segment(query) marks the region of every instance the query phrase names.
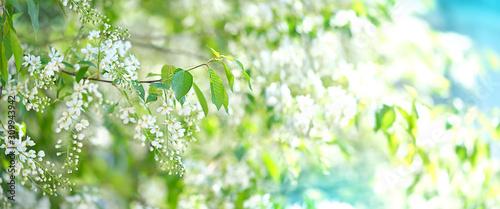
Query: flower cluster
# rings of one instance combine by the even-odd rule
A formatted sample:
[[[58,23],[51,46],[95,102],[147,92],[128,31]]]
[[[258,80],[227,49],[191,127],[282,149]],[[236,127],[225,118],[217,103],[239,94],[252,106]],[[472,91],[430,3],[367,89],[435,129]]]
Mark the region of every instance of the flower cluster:
[[[79,83],[74,82],[74,91],[71,95],[71,99],[66,102],[66,111],[62,112],[62,116],[58,119],[57,123],[56,132],[58,133],[64,130],[68,131],[70,135],[66,141],[66,151],[58,152],[57,155],[66,154],[66,159],[63,165],[63,168],[67,168],[68,173],[72,173],[73,169],[78,170],[77,166],[79,161],[79,154],[83,146],[82,140],[83,140],[85,136],[82,131],[87,128],[90,124],[87,119],[82,118],[82,115],[94,97],[98,98],[97,102],[102,103],[102,95],[98,90],[96,84],[90,83],[86,80]],[[63,139],[57,140],[56,148],[61,148]],[[85,97],[86,101],[83,101]]]
[[[149,145],[149,150],[155,154],[155,160],[162,164],[162,169],[169,170],[169,174],[175,173],[182,176],[186,171],[181,158],[180,154],[184,152],[189,146],[189,142],[196,141],[193,134],[199,131],[199,127],[195,122],[203,118],[204,114],[200,106],[191,103],[187,101],[178,108],[177,115],[184,120],[178,122],[173,113],[176,107],[172,91],[168,90],[164,95],[163,103],[160,107],[156,108],[156,112],[165,117],[161,122],[157,121],[157,117],[152,115],[144,115],[137,120],[134,138],[140,140],[143,146]],[[136,113],[132,108],[122,109],[120,117],[125,124],[131,121],[129,113]],[[186,97],[192,97],[194,93],[190,93]]]
[[[94,24],[100,23],[104,23],[105,29],[102,33],[113,40],[123,39],[129,37],[129,29],[124,29],[120,27],[112,27],[108,24],[104,22],[109,22],[109,20],[106,15],[100,13],[95,9],[91,7],[87,1],[75,0],[60,0],[63,6],[67,6],[70,9],[76,12],[80,17],[80,21],[84,23],[90,23]]]
[[[62,178],[62,174],[56,174],[55,163],[48,161],[44,161],[45,151],[41,150],[37,151],[30,148],[36,145],[36,143],[25,132],[24,124],[15,124],[16,130],[18,130],[18,139],[14,140],[14,144],[10,143],[8,138],[5,134],[7,131],[7,126],[3,127],[0,127],[0,132],[4,133],[0,138],[3,143],[0,147],[1,149],[5,149],[5,154],[14,153],[17,162],[14,166],[13,176],[22,176],[21,184],[24,185],[27,181],[31,182],[31,188],[36,191],[38,188],[42,190],[44,194],[56,194],[60,185],[63,189],[75,185],[67,178]]]

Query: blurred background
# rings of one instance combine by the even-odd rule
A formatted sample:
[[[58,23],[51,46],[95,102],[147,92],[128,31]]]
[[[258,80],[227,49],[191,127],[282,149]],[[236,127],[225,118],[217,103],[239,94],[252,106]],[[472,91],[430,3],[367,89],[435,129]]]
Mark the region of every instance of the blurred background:
[[[365,0],[334,1],[330,0],[190,0],[176,1],[154,0],[93,0],[90,4],[109,17],[111,24],[131,29],[131,50],[141,62],[140,79],[151,73],[158,73],[164,64],[187,68],[204,62],[213,56],[207,45],[222,53],[238,58],[246,67],[252,81],[253,91],[247,89],[245,80],[232,65],[235,77],[234,93],[229,92],[229,115],[211,106],[209,115],[199,123],[200,129],[189,150],[182,154],[188,172],[182,177],[166,174],[154,161],[154,156],[133,137],[133,125],[124,125],[117,115],[109,116],[96,109],[88,133],[90,137],[82,151],[79,171],[67,176],[76,183],[74,191],[48,197],[27,188],[18,190],[20,200],[13,207],[24,208],[280,208],[286,209],[305,208],[363,209],[368,208],[500,208],[499,90],[500,44],[500,1],[422,0]],[[27,52],[46,55],[50,46],[63,50],[71,47],[81,25],[76,14],[68,9],[63,13],[56,1],[40,1],[40,31],[36,37],[32,31],[29,18],[26,14],[17,20],[21,43]],[[44,148],[49,159],[58,162],[53,146],[60,136],[53,131],[57,109],[65,104],[56,104],[47,108],[44,114],[23,113],[23,119],[28,126],[28,133],[39,146]],[[210,88],[203,70],[192,72],[203,93],[208,93]],[[108,100],[118,101],[118,92],[102,83],[98,88]],[[83,40],[75,45],[78,50],[86,45]],[[85,31],[100,28],[87,24]],[[218,73],[224,73],[222,66],[214,66]]]
[[[500,51],[500,43],[497,37],[500,20],[500,6],[499,2],[493,1],[470,1],[462,0],[458,1],[444,0],[436,1],[436,8],[428,13],[425,18],[434,29],[445,32],[454,32],[466,36],[472,40],[475,49],[479,52],[483,63],[487,63],[496,58],[494,56]],[[497,88],[491,88],[491,90],[487,90],[487,94],[485,93],[483,98],[474,101],[484,110],[490,110],[495,107],[497,107],[500,102],[499,98],[495,96],[499,93]],[[490,79],[494,82],[499,80],[498,70],[496,66],[488,66],[482,76],[486,78]],[[459,87],[454,88],[454,94],[462,98],[475,97],[469,93],[466,93]],[[480,85],[476,88],[486,88]]]

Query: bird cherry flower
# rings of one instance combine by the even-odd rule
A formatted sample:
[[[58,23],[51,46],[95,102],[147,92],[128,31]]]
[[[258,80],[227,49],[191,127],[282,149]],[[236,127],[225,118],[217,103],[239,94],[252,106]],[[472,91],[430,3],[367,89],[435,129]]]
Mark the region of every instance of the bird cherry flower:
[[[136,122],[135,118],[131,117],[130,114],[135,114],[135,111],[133,107],[129,107],[131,108],[122,108],[119,110],[120,114],[120,119],[122,119],[124,124],[128,124],[129,122],[134,123]]]
[[[81,99],[83,98],[83,94],[87,94],[88,93],[85,87],[87,86],[83,85],[82,85],[75,82],[74,87],[74,91],[72,95],[72,98],[77,99]]]
[[[157,108],[156,111],[157,112],[158,112],[162,115],[170,114],[171,111],[173,111],[173,102],[172,100],[168,100],[168,104],[164,101],[163,100],[163,104],[162,106]]]
[[[142,118],[143,122],[145,123],[146,127],[150,127],[154,126],[154,125],[156,121],[156,117],[151,115],[144,115]]]
[[[31,172],[31,170],[27,169],[23,169],[22,175],[25,177],[27,177]]]
[[[81,52],[85,54],[85,56],[84,60],[87,61],[93,61],[95,59],[94,56],[94,55],[98,54],[98,48],[96,47],[92,47],[90,43],[87,43],[87,47],[81,49]]]
[[[27,154],[29,156],[27,157],[34,158],[36,157],[36,151],[32,150],[29,150]]]
[[[99,38],[100,36],[100,31],[92,30],[91,32],[90,30],[88,37],[87,35],[88,40],[92,41],[94,38]]]
[[[42,161],[42,158],[45,157],[45,151],[41,150],[38,152],[38,158],[39,156],[38,161]]]
[[[102,98],[102,93],[99,92],[98,87],[99,87],[98,84],[93,83],[89,83],[87,86],[87,91],[92,94],[98,98]]]
[[[62,128],[63,129],[68,130],[70,125],[71,125],[72,121],[72,119],[76,117],[77,116],[68,112],[63,112],[62,115],[63,115],[57,122],[58,126],[59,125],[58,129],[56,129],[56,132],[60,132]]]
[[[79,100],[75,98],[71,101],[66,102],[66,104],[69,108],[68,107],[69,114],[73,115],[74,113],[77,117],[78,116],[82,113],[80,112],[84,112],[83,107],[82,109],[83,101],[81,100]]]
[[[156,136],[156,138],[162,137],[163,136],[163,132],[161,131],[159,126],[157,125],[153,125],[155,126],[151,127],[150,133],[153,134],[157,135]]]
[[[178,113],[180,115],[182,115],[187,116],[191,114],[191,108],[186,102],[180,109]]]
[[[83,118],[80,122],[75,125],[75,129],[78,131],[80,131],[85,128],[89,126],[89,124],[88,120],[84,119]]]

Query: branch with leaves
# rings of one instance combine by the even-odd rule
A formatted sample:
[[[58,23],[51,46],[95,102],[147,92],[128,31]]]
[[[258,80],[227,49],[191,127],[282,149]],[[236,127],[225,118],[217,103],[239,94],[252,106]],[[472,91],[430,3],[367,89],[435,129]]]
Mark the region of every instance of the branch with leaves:
[[[61,114],[56,123],[55,132],[59,134],[55,147],[58,151],[55,155],[65,157],[60,170],[67,170],[68,175],[78,170],[80,155],[84,150],[86,137],[95,133],[86,130],[92,126],[93,113],[99,111],[112,115],[118,113],[125,126],[132,123],[136,125],[134,139],[140,140],[143,146],[147,147],[164,169],[181,176],[186,172],[181,155],[191,142],[196,140],[193,134],[200,130],[196,122],[208,114],[208,106],[205,97],[194,80],[191,70],[204,67],[207,71],[210,84],[211,99],[218,111],[223,105],[228,114],[229,97],[221,78],[210,66],[215,62],[223,64],[229,89],[233,92],[234,76],[223,61],[231,61],[242,72],[251,90],[250,79],[241,62],[211,49],[216,56],[206,62],[187,69],[177,68],[170,65],[163,65],[160,74],[150,74],[146,77],[161,77],[155,80],[138,80],[140,62],[128,51],[132,44],[127,39],[129,30],[111,26],[106,22],[107,18],[94,9],[85,1],[62,0],[59,5],[74,10],[80,17],[82,24],[78,33],[69,47],[60,51],[53,47],[49,47],[48,58],[34,55],[22,50],[12,19],[16,18],[23,11],[18,2],[7,0],[3,7],[0,59],[0,70],[2,94],[0,98],[5,100],[6,96],[16,96],[23,105],[24,111],[43,112],[46,107],[62,108]],[[41,179],[29,175],[37,174],[33,169],[20,166],[18,174],[23,170],[29,180],[49,194],[57,194],[57,187],[47,188],[37,182]],[[121,96],[116,102],[106,99],[107,95],[99,91],[99,83],[109,83],[119,90]],[[28,0],[28,11],[36,35],[38,31],[38,1]],[[15,60],[16,69],[8,69],[7,62],[13,56]],[[49,174],[62,179],[62,174],[57,175],[55,169]],[[88,30],[87,40],[80,38]],[[151,105],[160,105],[155,112]],[[149,88],[146,92],[143,84],[149,84]],[[92,30],[96,26],[102,30]],[[132,95],[136,96],[138,100],[133,100]],[[42,169],[40,163],[36,169]],[[51,170],[55,164],[50,164]],[[189,98],[196,96],[196,100]]]

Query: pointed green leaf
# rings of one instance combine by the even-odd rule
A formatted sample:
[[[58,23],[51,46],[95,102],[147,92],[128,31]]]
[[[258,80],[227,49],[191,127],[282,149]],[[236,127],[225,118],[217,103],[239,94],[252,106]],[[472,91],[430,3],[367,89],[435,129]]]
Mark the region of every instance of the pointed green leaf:
[[[149,95],[150,94],[154,93],[160,95],[164,92],[162,90],[158,88],[151,85],[150,84],[148,91]]]
[[[184,95],[179,101],[179,102],[182,106],[185,102],[186,98]]]
[[[65,98],[72,95],[70,92],[66,92],[65,95],[64,95],[60,97],[57,98],[60,100],[64,100],[64,98]]]
[[[270,176],[275,182],[275,183],[279,184],[281,181],[281,176],[280,171],[277,164],[275,163],[273,159],[269,154],[264,152],[262,155],[263,161],[266,166]]]
[[[71,50],[75,55],[78,59],[80,61],[82,61],[82,59],[77,52],[72,49]]]
[[[4,43],[0,43],[0,72],[2,85],[4,86],[7,84],[8,80],[8,79],[7,60],[4,55],[5,47],[4,48]]]
[[[10,34],[11,32],[9,29],[8,31],[4,37],[3,41],[4,47],[4,55],[8,61],[11,58],[12,54],[12,49],[11,38]]]
[[[154,101],[157,101],[157,98],[159,95],[155,93],[150,93],[147,98],[146,101],[146,103]]]
[[[223,55],[221,55],[221,57],[225,58],[231,61],[232,63],[233,61],[233,59],[231,57]]]
[[[64,16],[65,15],[66,17],[65,9],[64,11],[64,7],[61,2],[62,1],[57,1],[58,4]]]
[[[202,108],[205,115],[206,117],[208,114],[208,106],[205,98],[201,91],[195,83],[193,81],[193,87],[196,95],[199,101],[200,105]]]
[[[63,61],[64,62],[60,62],[63,64],[67,67],[73,69],[74,69],[74,66],[68,63]]]
[[[220,53],[215,50],[207,45],[207,48],[208,46],[216,57],[220,57]]]
[[[161,89],[168,90],[168,88],[162,83],[153,83],[149,86],[151,86]]]
[[[7,0],[6,2],[11,5],[15,7],[17,10],[22,11],[22,7],[21,6],[17,1],[18,0]]]
[[[147,78],[148,77],[161,76],[160,74],[154,73],[148,73],[146,77]]]
[[[89,66],[84,66],[86,67],[81,67],[76,74],[75,77],[76,82],[79,83],[82,78],[83,78],[85,74],[88,70]]]
[[[391,127],[395,120],[396,115],[395,112],[394,108],[386,105],[384,105],[381,111],[377,113],[376,118],[376,130],[378,130],[380,129],[384,131],[387,131],[388,128]]]
[[[24,14],[21,12],[17,13],[16,12],[13,16],[12,14],[12,19],[16,19],[22,16]]]
[[[181,70],[174,74],[174,75],[172,79],[172,89],[176,98],[178,101],[188,93],[192,86],[193,80],[193,76],[187,71],[181,69]]]
[[[134,88],[137,92],[140,98],[143,100],[146,98],[144,98],[145,96],[145,92],[143,87],[142,84],[135,80],[133,80],[132,83]]]
[[[97,67],[94,63],[87,61],[81,61],[77,63],[82,64],[94,67],[94,68],[98,68]]]
[[[161,78],[163,85],[164,83],[167,88],[170,88],[172,84],[172,79],[174,75],[174,70],[177,69],[173,66],[169,65],[165,65],[162,67],[161,74]]]
[[[227,91],[224,91],[225,95],[223,102],[223,105],[225,109],[227,114],[229,115],[228,107],[229,97]]]
[[[12,31],[10,31],[11,41],[11,45],[13,53],[15,59],[15,63],[18,70],[20,70],[23,58],[23,52],[20,43],[16,34]]]
[[[112,113],[114,112],[114,108],[119,104],[118,102],[112,105],[108,105],[106,104],[102,105],[102,107],[106,112],[111,114]]]
[[[245,72],[244,66],[241,63],[241,62],[235,59],[234,60],[235,65],[238,67],[238,70],[239,68],[246,79],[248,83],[250,90],[252,90],[251,83],[250,84],[250,79],[249,75]]]
[[[31,19],[32,25],[36,34],[38,33],[39,27],[39,20],[38,22],[39,14],[39,7],[38,0],[27,0],[28,4],[28,13]]]
[[[225,72],[228,82],[229,86],[231,91],[234,92],[233,90],[234,80],[234,76],[229,70],[227,65],[223,62],[221,62],[223,65]]]
[[[60,76],[59,76],[56,81],[57,88],[56,97],[57,98],[59,98],[60,92],[63,90],[64,86],[64,79]]]
[[[212,103],[216,105],[217,109],[218,110],[219,110],[223,103],[225,98],[226,91],[221,79],[220,78],[212,69],[207,69],[209,70],[210,84],[212,99]]]

